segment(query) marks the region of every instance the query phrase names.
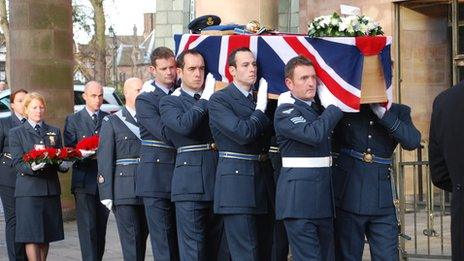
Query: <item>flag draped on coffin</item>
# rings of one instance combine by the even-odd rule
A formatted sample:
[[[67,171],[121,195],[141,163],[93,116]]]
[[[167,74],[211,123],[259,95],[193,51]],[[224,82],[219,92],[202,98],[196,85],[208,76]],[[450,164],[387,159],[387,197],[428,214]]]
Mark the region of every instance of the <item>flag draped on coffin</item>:
[[[336,98],[341,109],[346,112],[359,112],[364,55],[378,55],[382,65],[389,107],[392,100],[391,37],[340,37],[314,38],[294,35],[272,36],[259,36],[239,35],[217,36],[185,34],[174,36],[176,51],[176,55],[187,49],[196,49],[204,56],[206,63],[206,71],[212,73],[217,81],[232,82],[232,77],[228,71],[227,58],[233,49],[248,46],[257,58],[258,70],[258,79],[263,77],[269,82],[269,93],[278,94],[287,91],[284,81],[284,66],[292,58],[298,55],[304,55],[313,62],[316,72],[321,82],[318,87],[323,95],[319,98],[323,99],[330,95]]]

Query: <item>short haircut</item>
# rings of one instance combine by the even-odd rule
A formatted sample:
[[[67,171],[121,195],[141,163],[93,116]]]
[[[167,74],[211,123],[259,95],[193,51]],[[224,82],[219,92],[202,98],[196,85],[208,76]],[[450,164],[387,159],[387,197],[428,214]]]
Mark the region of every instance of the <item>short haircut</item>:
[[[157,47],[157,48],[153,50],[150,56],[151,65],[155,67],[156,67],[156,60],[159,59],[168,59],[175,56],[172,50],[166,47]]]
[[[238,52],[248,52],[252,53],[252,51],[247,47],[242,47],[233,50],[228,57],[227,62],[228,66],[232,66],[236,68],[237,67],[236,60],[236,56]]]
[[[25,97],[23,107],[24,105],[24,112],[27,114],[26,112],[28,107],[32,101],[33,100],[38,100],[42,103],[45,108],[46,106],[46,104],[44,96],[37,92],[30,92],[32,93],[28,93]]]
[[[299,55],[289,60],[285,66],[285,78],[287,78],[292,79],[294,71],[297,66],[309,66],[314,67],[313,63],[307,58],[305,56]]]
[[[17,94],[22,93],[28,94],[26,93],[29,93],[25,90],[23,89],[19,89],[15,91],[10,95],[10,103],[14,103],[14,100]]]
[[[176,64],[177,62],[177,68],[183,69],[185,65],[185,57],[187,54],[194,55],[198,55],[202,57],[203,59],[203,57],[199,51],[192,49],[187,49],[189,50],[184,50],[177,58]]]

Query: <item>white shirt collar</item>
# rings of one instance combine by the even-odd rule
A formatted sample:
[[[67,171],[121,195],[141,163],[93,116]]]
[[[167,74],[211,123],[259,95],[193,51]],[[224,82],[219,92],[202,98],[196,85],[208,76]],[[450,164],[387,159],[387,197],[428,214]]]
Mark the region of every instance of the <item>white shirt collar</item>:
[[[161,90],[167,94],[169,94],[169,91],[173,91],[172,89],[172,85],[171,88],[168,86],[160,83],[155,80],[154,81],[155,85],[161,89]]]
[[[241,93],[246,97],[248,97],[249,94],[253,95],[252,94],[252,87],[250,87],[250,91],[246,91],[244,87],[242,86],[241,86],[235,82],[233,82],[234,84]]]
[[[25,118],[25,117],[15,112],[14,111],[15,116],[21,121],[23,121],[21,120]]]
[[[312,102],[314,102],[314,99],[310,100],[312,101],[307,101],[300,99],[296,97],[292,94],[292,97],[302,102],[308,104],[306,105],[311,106]]]
[[[99,113],[99,110],[98,110],[94,112],[90,111],[87,107],[86,105],[85,108],[85,109],[90,116],[92,117],[93,114],[96,114],[97,117]]]
[[[125,107],[134,119],[135,119],[136,113],[137,112],[133,109],[127,106],[125,106]]]
[[[41,128],[43,125],[43,121],[37,122],[33,121],[29,119],[27,119],[28,123],[33,127],[31,128],[36,128],[34,127],[38,124]]]
[[[181,89],[186,93],[192,97],[194,97],[195,94],[200,94],[200,96],[202,92],[196,92],[186,87],[182,84],[181,85]]]

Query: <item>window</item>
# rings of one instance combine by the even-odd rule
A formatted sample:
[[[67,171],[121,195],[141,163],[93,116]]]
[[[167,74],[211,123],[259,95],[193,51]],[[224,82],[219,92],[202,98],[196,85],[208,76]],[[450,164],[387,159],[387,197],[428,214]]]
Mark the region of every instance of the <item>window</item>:
[[[10,99],[9,101],[10,96],[9,95],[5,97],[0,100],[0,112],[6,112],[10,111]]]
[[[85,101],[82,96],[83,92],[79,91],[74,91],[74,105],[85,105]]]

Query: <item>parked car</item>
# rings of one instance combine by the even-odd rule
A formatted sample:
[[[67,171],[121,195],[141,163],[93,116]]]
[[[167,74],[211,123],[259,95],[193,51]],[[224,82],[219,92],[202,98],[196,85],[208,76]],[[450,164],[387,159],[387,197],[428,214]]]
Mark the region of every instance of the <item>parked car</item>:
[[[103,104],[101,110],[109,113],[113,113],[121,109],[123,104],[121,100],[117,95],[114,88],[110,87],[103,87]],[[0,118],[8,117],[11,114],[10,109],[10,100],[11,88],[0,92]],[[74,85],[74,113],[84,108],[85,102],[82,96],[84,89],[84,85]]]

